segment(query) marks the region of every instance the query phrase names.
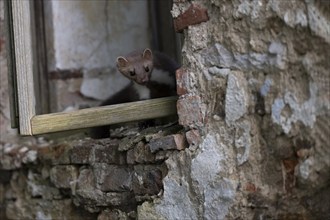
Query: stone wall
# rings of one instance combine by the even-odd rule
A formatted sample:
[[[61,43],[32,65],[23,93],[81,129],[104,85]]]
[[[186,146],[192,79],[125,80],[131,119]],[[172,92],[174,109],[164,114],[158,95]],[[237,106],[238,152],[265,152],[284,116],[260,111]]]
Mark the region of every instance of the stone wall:
[[[176,0],[172,10],[177,30],[184,32],[185,40],[182,51],[184,66],[177,74],[179,96],[178,106],[179,122],[188,129],[187,138],[191,144],[189,149],[169,158],[168,174],[164,181],[164,196],[159,204],[145,203],[139,207],[139,217],[143,219],[160,216],[166,219],[329,219],[329,198],[325,195],[329,193],[330,148],[329,144],[330,122],[329,116],[330,80],[329,70],[330,36],[330,3],[326,1],[224,1],[217,0],[203,1]]]
[[[36,139],[8,138],[16,136],[8,128],[8,108],[6,90],[3,86],[5,51],[0,46],[1,74],[1,131],[1,135],[0,192],[0,218],[63,219],[131,219],[303,219],[330,219],[330,185],[330,118],[330,78],[329,71],[330,32],[329,28],[330,14],[329,2],[318,0],[279,1],[275,0],[234,1],[218,0],[175,0],[172,12],[175,22],[176,30],[184,34],[184,45],[182,50],[183,66],[177,73],[179,99],[177,104],[180,124],[184,127],[184,133],[175,130],[170,134],[159,135],[157,131],[128,138],[124,136],[99,141],[66,139],[66,143],[54,144],[41,138]],[[3,21],[2,4],[0,10],[1,25]],[[0,31],[0,45],[5,39]],[[185,149],[185,138],[189,145]]]
[[[89,139],[72,141],[65,143],[53,144],[39,138],[38,142],[30,146],[4,146],[1,152],[0,185],[1,219],[116,219],[137,219],[137,206],[147,201],[162,197],[164,190],[162,179],[167,175],[167,167],[164,161],[172,154],[176,154],[187,147],[187,143],[181,131],[183,127],[176,125],[162,127],[151,127],[144,130],[137,130],[136,128],[120,130],[120,132],[113,131],[112,139],[93,140]]]

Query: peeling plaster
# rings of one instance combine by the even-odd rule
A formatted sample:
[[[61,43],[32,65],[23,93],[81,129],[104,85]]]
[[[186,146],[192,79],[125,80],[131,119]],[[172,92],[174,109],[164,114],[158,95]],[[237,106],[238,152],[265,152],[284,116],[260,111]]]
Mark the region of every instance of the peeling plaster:
[[[222,45],[217,43],[212,47],[205,49],[203,59],[206,64],[223,68],[235,69],[244,70],[264,70],[276,68],[279,69],[285,69],[287,60],[287,50],[285,45],[280,42],[274,41],[269,44],[268,53],[257,53],[253,52],[247,53],[234,53],[230,52],[227,48]]]
[[[272,86],[273,82],[273,80],[271,79],[266,79],[264,82],[264,83],[260,89],[260,93],[263,97],[267,96],[267,95],[269,91],[271,86]]]
[[[235,134],[235,146],[237,150],[237,157],[238,165],[242,165],[243,163],[247,161],[250,153],[251,143],[251,138],[250,134],[251,128],[250,122],[246,120],[242,121],[244,122],[238,122]]]
[[[192,160],[191,171],[192,178],[196,186],[203,195],[204,199],[204,216],[203,214],[204,219],[224,219],[229,210],[229,208],[233,201],[235,197],[236,193],[237,181],[224,177],[219,174],[222,172],[227,172],[226,164],[229,158],[227,158],[224,151],[224,147],[222,147],[218,137],[217,136],[208,134],[205,138],[203,142],[200,146],[201,152]]]
[[[286,92],[283,98],[279,98],[275,99],[272,108],[272,118],[273,122],[280,125],[285,133],[289,133],[291,129],[293,123],[300,121],[306,126],[312,127],[316,119],[317,90],[318,91],[316,83],[310,83],[309,91],[311,96],[310,96],[309,100],[305,101],[304,103],[300,104],[295,95],[291,92]],[[288,117],[284,116],[281,114],[286,104],[291,108],[292,114]]]
[[[227,124],[230,125],[237,120],[243,116],[247,111],[248,100],[246,88],[246,82],[243,76],[242,77],[242,73],[233,71],[229,74],[228,78],[226,94],[225,103],[225,119]]]
[[[188,158],[187,153],[183,152],[178,155],[173,154],[166,162],[169,172],[163,180],[164,188],[164,193],[162,198],[156,202],[156,204],[152,206],[149,206],[147,211],[156,219],[160,216],[165,219],[190,219],[195,220],[199,219],[197,207],[194,201],[196,199],[194,195],[192,195],[190,182],[188,180],[186,175],[190,175],[185,171],[190,169],[188,168],[186,163]],[[145,214],[147,210],[141,210],[139,219],[144,219]]]
[[[323,16],[319,9],[317,9],[313,3],[313,1],[308,0],[304,0],[307,2],[308,20],[309,26],[313,32],[324,39],[328,43],[330,43],[330,24],[329,19],[326,18],[326,16]]]

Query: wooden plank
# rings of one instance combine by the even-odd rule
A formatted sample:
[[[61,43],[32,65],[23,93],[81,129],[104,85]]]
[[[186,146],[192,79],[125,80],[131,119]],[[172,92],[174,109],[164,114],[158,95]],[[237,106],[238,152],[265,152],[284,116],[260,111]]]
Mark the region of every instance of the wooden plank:
[[[35,97],[33,73],[34,73],[34,66],[33,59],[34,57],[32,39],[33,41],[33,30],[31,18],[31,1],[11,1],[12,6],[14,39],[15,51],[16,72],[17,76],[17,84],[19,108],[19,126],[20,134],[25,135],[32,135],[32,131],[30,121],[35,114]]]
[[[156,118],[172,115],[176,114],[176,103],[177,97],[168,97],[164,98],[141,101],[121,104],[108,106],[98,107],[69,112],[55,113],[42,115],[38,115],[32,118],[31,122],[33,135],[53,132],[76,129],[105,125],[110,124],[114,124],[132,121]]]

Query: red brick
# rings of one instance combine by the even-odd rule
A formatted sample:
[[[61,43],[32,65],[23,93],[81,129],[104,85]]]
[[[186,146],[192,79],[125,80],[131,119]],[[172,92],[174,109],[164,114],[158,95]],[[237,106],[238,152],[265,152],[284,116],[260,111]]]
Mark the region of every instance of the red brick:
[[[179,119],[179,124],[184,126],[197,125],[202,125],[204,120],[203,119],[203,114],[201,108],[202,103],[200,97],[198,96],[187,96],[177,101],[177,107]]]
[[[285,169],[287,173],[292,172],[294,172],[295,167],[298,163],[298,160],[294,159],[286,159],[282,161]]]
[[[188,26],[198,24],[209,20],[207,9],[203,8],[200,6],[196,4],[192,4],[185,12],[181,14],[176,18],[174,20],[174,26],[176,31],[179,32],[184,31],[182,30],[188,27]]]
[[[200,134],[198,130],[194,129],[192,130],[188,130],[190,131],[186,132],[186,138],[190,146],[191,145],[198,146],[200,144],[201,140]]]
[[[256,192],[257,190],[256,186],[252,183],[246,183],[245,186],[245,190],[249,192]]]
[[[295,178],[295,173],[294,175],[296,165],[298,164],[298,160],[294,159],[284,159],[286,160],[282,160],[283,170],[284,168],[283,182],[284,188],[287,193],[293,192],[292,191],[292,190],[295,186],[296,181]]]
[[[187,90],[188,82],[188,75],[187,71],[183,68],[181,68],[176,71],[177,90],[177,94],[180,96],[188,93],[188,88]]]

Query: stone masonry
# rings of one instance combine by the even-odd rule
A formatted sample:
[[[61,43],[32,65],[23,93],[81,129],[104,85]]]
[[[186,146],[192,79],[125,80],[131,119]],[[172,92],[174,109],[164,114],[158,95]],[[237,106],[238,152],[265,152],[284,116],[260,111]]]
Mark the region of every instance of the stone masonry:
[[[1,152],[0,186],[1,204],[1,219],[135,219],[137,215],[137,206],[146,201],[151,201],[162,196],[164,191],[162,179],[167,175],[167,167],[164,162],[170,155],[185,149],[188,144],[181,132],[182,127],[177,125],[165,127],[153,127],[140,131],[133,129],[124,130],[119,133],[120,137],[110,139],[94,140],[90,139],[78,140],[68,143],[52,144],[45,141],[43,147],[37,142],[38,147],[28,146],[1,146],[5,149]]]

